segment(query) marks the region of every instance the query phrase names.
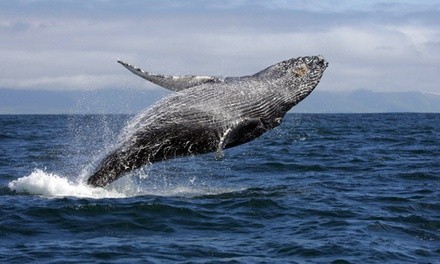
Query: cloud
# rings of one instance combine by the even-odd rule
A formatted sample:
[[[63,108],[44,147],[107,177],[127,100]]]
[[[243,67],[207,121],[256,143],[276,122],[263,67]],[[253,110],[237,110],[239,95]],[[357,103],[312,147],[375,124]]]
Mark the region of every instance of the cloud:
[[[281,60],[304,55],[323,54],[331,64],[320,86],[324,90],[351,90],[361,88],[373,90],[418,90],[428,92],[438,91],[439,76],[435,69],[440,68],[439,44],[440,40],[440,6],[434,1],[419,1],[416,6],[409,1],[219,1],[214,2],[198,1],[88,1],[79,3],[71,0],[56,1],[38,0],[4,1],[0,3],[0,58],[0,86],[11,88],[57,89],[101,89],[132,85],[136,88],[155,87],[133,77],[116,63],[116,59],[123,59],[151,71],[169,74],[204,74],[225,76],[251,74]]]

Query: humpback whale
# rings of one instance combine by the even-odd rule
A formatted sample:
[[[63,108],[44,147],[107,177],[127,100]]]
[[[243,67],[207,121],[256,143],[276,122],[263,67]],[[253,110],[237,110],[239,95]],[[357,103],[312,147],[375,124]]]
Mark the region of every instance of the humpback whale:
[[[318,84],[328,64],[322,56],[305,56],[282,61],[252,75],[240,77],[190,76],[171,76],[150,73],[122,61],[117,61],[133,73],[153,83],[175,92],[159,101],[133,118],[122,131],[115,146],[102,160],[93,174],[86,182],[95,187],[103,187],[132,171],[148,164],[178,157],[214,152],[221,154],[223,149],[233,147],[251,141],[281,124],[283,118],[288,111],[311,93]]]

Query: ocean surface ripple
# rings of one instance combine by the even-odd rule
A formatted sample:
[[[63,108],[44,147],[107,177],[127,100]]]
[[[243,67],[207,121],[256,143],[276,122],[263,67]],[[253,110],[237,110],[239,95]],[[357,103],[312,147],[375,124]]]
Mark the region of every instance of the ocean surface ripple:
[[[440,114],[402,114],[289,114],[281,126],[250,143],[224,151],[224,157],[218,161],[214,154],[175,159],[145,167],[103,189],[89,187],[84,183],[131,115],[36,115],[0,116],[0,263],[7,263],[162,263],[166,262],[189,263],[385,263],[438,263],[440,256]]]

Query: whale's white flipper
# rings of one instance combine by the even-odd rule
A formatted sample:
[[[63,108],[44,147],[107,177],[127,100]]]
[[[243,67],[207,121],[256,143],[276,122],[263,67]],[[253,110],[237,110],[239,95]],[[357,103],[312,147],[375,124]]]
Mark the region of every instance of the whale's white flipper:
[[[219,83],[224,82],[224,79],[218,77],[208,76],[199,76],[195,75],[181,76],[173,76],[156,74],[150,73],[132,65],[119,60],[117,62],[121,64],[131,72],[155,84],[167,89],[174,91],[179,91],[206,83]]]

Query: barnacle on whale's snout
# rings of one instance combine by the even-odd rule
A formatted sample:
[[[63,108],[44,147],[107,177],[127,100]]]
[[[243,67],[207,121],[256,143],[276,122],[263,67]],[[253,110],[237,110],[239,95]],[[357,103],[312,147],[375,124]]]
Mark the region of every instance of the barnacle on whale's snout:
[[[307,66],[306,65],[302,65],[298,67],[295,67],[293,71],[293,72],[296,78],[297,77],[303,77],[308,74],[309,70]]]

